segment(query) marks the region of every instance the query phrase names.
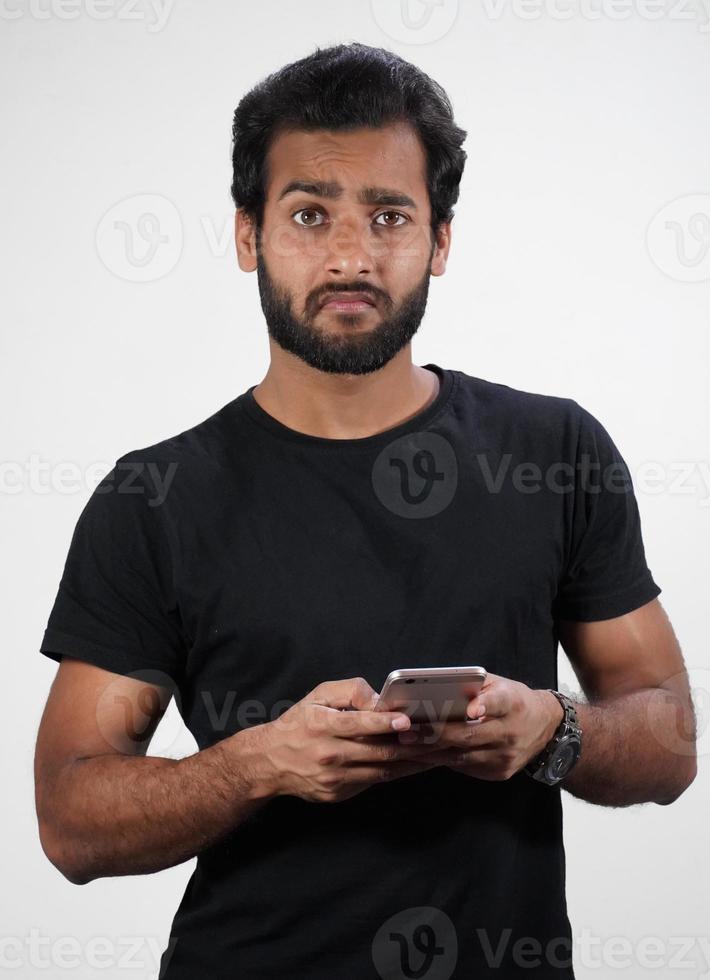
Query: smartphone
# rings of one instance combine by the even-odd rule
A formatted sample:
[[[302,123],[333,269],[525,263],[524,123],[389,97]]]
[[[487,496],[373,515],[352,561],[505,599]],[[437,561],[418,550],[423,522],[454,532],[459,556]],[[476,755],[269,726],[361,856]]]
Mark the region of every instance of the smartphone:
[[[480,666],[447,667],[423,667],[393,670],[387,677],[374,710],[398,710],[408,715],[413,723],[432,721],[464,721],[468,719],[466,709],[471,698],[479,693],[488,673]]]

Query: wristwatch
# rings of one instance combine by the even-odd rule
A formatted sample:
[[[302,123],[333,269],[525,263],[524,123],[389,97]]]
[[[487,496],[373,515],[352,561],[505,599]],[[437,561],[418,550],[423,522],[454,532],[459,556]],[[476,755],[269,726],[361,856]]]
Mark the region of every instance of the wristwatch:
[[[581,754],[581,743],[582,729],[578,726],[576,709],[573,701],[561,692],[549,689],[561,704],[565,712],[564,717],[547,746],[525,766],[523,771],[534,779],[547,785],[554,785],[560,782],[571,770]]]

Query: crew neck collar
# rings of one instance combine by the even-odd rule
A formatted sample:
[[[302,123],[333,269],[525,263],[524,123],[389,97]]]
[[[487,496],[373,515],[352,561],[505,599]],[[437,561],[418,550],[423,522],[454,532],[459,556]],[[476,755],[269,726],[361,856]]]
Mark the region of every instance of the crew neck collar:
[[[381,432],[363,438],[345,439],[332,439],[304,433],[286,426],[264,410],[255,399],[253,391],[257,384],[251,386],[237,398],[237,404],[251,419],[276,437],[289,442],[329,449],[371,449],[385,444],[399,437],[428,426],[441,412],[449,401],[454,385],[455,378],[451,370],[430,363],[422,366],[438,375],[439,381],[439,390],[434,400],[417,414],[404,422]]]

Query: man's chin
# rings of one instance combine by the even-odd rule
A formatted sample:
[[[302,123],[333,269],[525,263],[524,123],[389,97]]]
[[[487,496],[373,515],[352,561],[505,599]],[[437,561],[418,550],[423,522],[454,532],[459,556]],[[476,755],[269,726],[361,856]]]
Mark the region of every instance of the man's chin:
[[[305,363],[312,367],[329,374],[354,375],[368,374],[381,369],[397,352],[385,348],[379,348],[368,343],[370,331],[345,337],[342,333],[339,337],[329,331],[327,337],[320,336],[319,342],[305,345],[292,343],[292,337],[288,340],[273,336],[274,341],[287,352],[297,357]]]
[[[331,336],[363,333],[368,334],[377,329],[382,322],[381,317],[367,313],[341,313],[330,311],[316,318],[316,328]]]

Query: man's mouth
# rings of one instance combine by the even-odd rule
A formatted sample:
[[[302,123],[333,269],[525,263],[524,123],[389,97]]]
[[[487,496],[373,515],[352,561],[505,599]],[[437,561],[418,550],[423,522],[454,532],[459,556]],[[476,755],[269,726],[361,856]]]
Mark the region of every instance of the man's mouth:
[[[364,311],[375,308],[375,303],[368,294],[343,292],[339,294],[331,294],[327,296],[322,304],[321,308],[350,313]]]

